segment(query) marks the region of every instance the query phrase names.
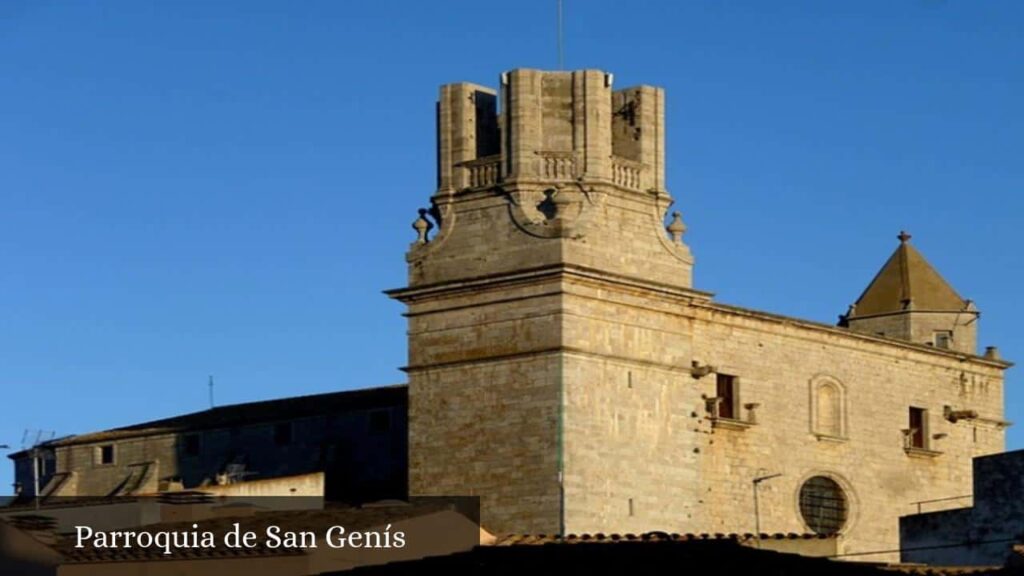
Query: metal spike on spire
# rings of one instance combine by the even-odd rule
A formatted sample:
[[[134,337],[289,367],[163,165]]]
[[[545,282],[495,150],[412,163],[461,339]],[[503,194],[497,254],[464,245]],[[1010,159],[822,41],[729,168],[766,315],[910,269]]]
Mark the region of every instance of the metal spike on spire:
[[[558,70],[564,70],[564,53],[563,30],[563,0],[557,0],[557,40],[558,62]]]

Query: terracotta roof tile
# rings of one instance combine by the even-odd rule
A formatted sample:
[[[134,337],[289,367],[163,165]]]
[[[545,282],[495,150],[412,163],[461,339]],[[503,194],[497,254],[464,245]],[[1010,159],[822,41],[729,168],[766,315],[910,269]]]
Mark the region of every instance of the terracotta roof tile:
[[[598,543],[669,541],[724,540],[741,542],[756,539],[753,533],[713,533],[685,534],[660,532],[656,531],[639,534],[630,533],[622,534],[615,533],[609,534],[600,533],[592,534],[569,534],[565,536],[538,534],[513,534],[500,537],[494,542],[494,546],[509,546],[561,544]],[[761,540],[808,539],[829,539],[835,537],[809,533],[800,534],[796,533],[761,533]]]
[[[402,574],[439,573],[451,576],[489,574],[508,576],[541,571],[580,574],[718,574],[729,575],[740,574],[876,576],[888,574],[875,566],[854,562],[845,562],[758,549],[742,545],[727,535],[699,534],[669,534],[661,533],[605,535],[603,541],[595,534],[585,541],[582,534],[561,539],[551,536],[532,537],[548,541],[543,545],[517,545],[479,546],[470,551],[409,561],[359,567],[347,572],[333,573],[339,576],[398,575]]]

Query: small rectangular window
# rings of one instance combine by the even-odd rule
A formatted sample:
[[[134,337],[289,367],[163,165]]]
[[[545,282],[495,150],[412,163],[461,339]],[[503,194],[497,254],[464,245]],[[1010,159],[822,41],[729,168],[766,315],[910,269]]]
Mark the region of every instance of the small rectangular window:
[[[199,456],[201,449],[200,434],[189,434],[184,437],[184,453],[188,456]]]
[[[276,424],[274,430],[274,442],[278,445],[287,445],[292,443],[293,439],[293,430],[292,423],[288,422]]]
[[[110,444],[106,445],[100,446],[96,448],[96,463],[102,465],[107,465],[114,464],[115,460],[115,450],[114,445]]]
[[[952,337],[952,333],[949,331],[936,331],[934,335],[934,345],[936,348],[947,349],[951,349]]]
[[[724,374],[717,374],[716,377],[717,388],[716,395],[718,399],[718,410],[717,417],[725,419],[736,419],[738,414],[737,404],[738,400],[738,377]]]
[[[914,448],[927,449],[927,410],[915,407],[909,407],[909,446]]]

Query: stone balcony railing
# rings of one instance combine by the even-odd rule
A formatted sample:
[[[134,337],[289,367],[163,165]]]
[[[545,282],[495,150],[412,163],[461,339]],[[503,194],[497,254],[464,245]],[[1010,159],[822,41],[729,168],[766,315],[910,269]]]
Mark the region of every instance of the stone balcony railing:
[[[643,168],[642,164],[624,158],[616,157],[612,157],[612,179],[614,184],[634,190],[641,190],[641,172]]]
[[[462,163],[461,166],[468,172],[468,186],[472,188],[486,187],[496,185],[499,181],[500,177],[501,155],[493,155]]]
[[[546,179],[557,180],[570,180],[576,178],[577,174],[577,167],[576,154],[572,152],[562,152],[547,151],[539,153],[541,157],[541,176]]]
[[[540,177],[547,180],[557,181],[574,180],[580,175],[576,152],[544,151],[538,153]],[[464,170],[465,186],[471,188],[484,188],[496,185],[501,181],[501,163],[502,159],[500,155],[492,155],[458,164]],[[632,160],[613,156],[611,162],[613,184],[633,190],[641,190],[643,165]]]

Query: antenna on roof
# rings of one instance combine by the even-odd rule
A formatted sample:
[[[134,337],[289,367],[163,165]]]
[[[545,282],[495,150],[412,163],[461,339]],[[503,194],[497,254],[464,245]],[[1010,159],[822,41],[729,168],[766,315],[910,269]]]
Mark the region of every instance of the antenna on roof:
[[[558,70],[564,70],[564,54],[563,31],[563,0],[557,0],[557,41],[558,63]]]
[[[25,449],[33,448],[41,444],[52,440],[55,436],[55,431],[51,430],[37,429],[24,429],[20,448]]]
[[[213,377],[211,374],[208,381],[209,397],[209,403],[211,409],[215,407],[214,398],[214,382]]]
[[[55,431],[42,429],[32,430],[27,429],[23,432],[22,441],[22,449],[31,449],[31,460],[33,483],[33,491],[32,495],[34,502],[35,509],[39,510],[41,497],[40,494],[40,481],[44,471],[41,469],[43,465],[42,458],[42,451],[39,446],[53,439],[55,435]],[[27,444],[31,438],[31,445]]]

